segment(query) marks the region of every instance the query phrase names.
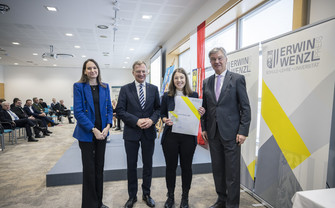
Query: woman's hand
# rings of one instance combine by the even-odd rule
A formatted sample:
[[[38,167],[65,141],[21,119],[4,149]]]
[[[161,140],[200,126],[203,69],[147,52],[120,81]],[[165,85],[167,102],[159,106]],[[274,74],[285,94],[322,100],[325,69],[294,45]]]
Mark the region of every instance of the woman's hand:
[[[110,124],[108,124],[103,130],[102,132],[103,138],[104,140],[107,136],[110,128]]]
[[[202,107],[201,106],[198,110],[199,114],[202,116],[205,114],[206,110]]]
[[[101,131],[100,133],[100,130],[96,128],[93,128],[93,133],[96,139],[99,140],[103,140],[105,138],[102,133]]]
[[[164,117],[163,120],[164,123],[169,126],[172,126],[173,124],[172,120],[168,118]]]

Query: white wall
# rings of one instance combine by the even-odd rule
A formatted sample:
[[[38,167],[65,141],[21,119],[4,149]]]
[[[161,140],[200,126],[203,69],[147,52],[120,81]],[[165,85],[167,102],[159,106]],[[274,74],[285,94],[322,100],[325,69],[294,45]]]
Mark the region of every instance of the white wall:
[[[4,83],[4,77],[3,68],[0,64],[0,83]]]
[[[330,17],[334,17],[335,15],[334,8],[335,10],[335,1],[333,0],[310,0],[310,15],[309,24],[314,23],[321,20],[326,19]]]
[[[5,95],[6,95],[5,99],[10,102],[16,97],[20,98],[24,104],[26,99],[35,97],[42,98],[49,106],[51,100],[54,96],[57,100],[63,99],[65,103],[65,106],[69,107],[73,105],[73,83],[79,80],[81,75],[81,68],[55,68],[31,67],[3,66],[4,70]],[[121,86],[134,80],[130,69],[101,69],[102,80],[112,86]]]

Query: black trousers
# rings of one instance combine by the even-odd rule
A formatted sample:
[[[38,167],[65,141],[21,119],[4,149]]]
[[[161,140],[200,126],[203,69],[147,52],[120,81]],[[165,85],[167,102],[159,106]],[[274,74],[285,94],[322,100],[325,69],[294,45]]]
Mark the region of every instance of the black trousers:
[[[138,154],[138,150],[141,145],[142,161],[143,165],[142,180],[143,178],[142,187],[142,191],[143,195],[150,195],[150,190],[152,178],[152,158],[154,151],[154,139],[149,139],[145,137],[143,131],[139,141],[132,141],[126,140],[124,141],[127,158],[127,169],[128,189],[128,193],[130,198],[137,196],[138,186],[137,168]]]
[[[216,191],[218,195],[218,200],[226,204],[226,208],[232,208],[230,207],[238,208],[240,199],[240,163],[241,147],[237,144],[235,139],[231,140],[224,140],[220,135],[218,129],[216,129],[215,137],[208,140],[209,144],[212,163],[212,167],[213,175]]]
[[[65,111],[61,111],[57,113],[57,116],[61,116],[62,115],[67,117],[68,118],[68,122],[71,123],[72,122],[71,119],[72,118],[71,114],[71,110],[63,110]]]
[[[102,204],[103,190],[103,178],[104,164],[106,144],[106,140],[98,140],[94,138],[92,142],[83,142],[79,141],[79,146],[81,150],[82,157],[83,173],[82,200],[82,208],[100,208]]]
[[[35,123],[32,121],[26,118],[24,119],[14,120],[15,124],[16,122],[16,127],[24,127],[26,131],[27,135],[29,138],[33,136],[32,135],[31,127],[35,126]]]
[[[180,159],[180,164],[182,175],[181,173],[182,183],[182,187],[183,193],[187,194],[191,186],[192,178],[192,163],[195,150],[196,146],[196,142],[194,136],[187,135],[175,133],[171,133],[171,127],[167,132],[164,140],[162,146],[164,154],[166,165],[166,185],[169,193],[172,194],[174,193],[176,180],[176,171],[178,164],[178,156]]]

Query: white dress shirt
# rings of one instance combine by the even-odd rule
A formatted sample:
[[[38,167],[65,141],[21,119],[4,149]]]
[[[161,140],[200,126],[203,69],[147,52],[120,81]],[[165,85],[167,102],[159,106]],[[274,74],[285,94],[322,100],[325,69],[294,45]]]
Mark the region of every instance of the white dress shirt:
[[[137,92],[138,98],[139,98],[140,83],[135,80],[135,84]],[[146,82],[144,82],[142,83],[143,87],[142,85],[144,96],[144,100],[146,100],[146,89],[145,85],[146,87]]]

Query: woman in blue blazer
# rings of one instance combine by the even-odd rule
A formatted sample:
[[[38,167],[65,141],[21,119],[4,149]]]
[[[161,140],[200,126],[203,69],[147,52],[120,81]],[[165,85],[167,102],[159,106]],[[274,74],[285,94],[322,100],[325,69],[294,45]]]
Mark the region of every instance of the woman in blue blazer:
[[[74,115],[77,121],[73,136],[74,137],[79,140],[79,146],[81,150],[83,170],[82,204],[82,208],[106,208],[107,206],[102,203],[103,189],[103,176],[106,141],[113,119],[113,112],[110,97],[110,92],[108,84],[101,82],[101,75],[99,67],[96,61],[92,59],[89,59],[84,62],[83,66],[81,79],[76,83],[75,83],[73,88],[74,102]]]
[[[190,87],[187,74],[183,68],[177,68],[172,75],[171,81],[169,85],[168,92],[164,93],[161,104],[161,117],[165,125],[161,141],[166,163],[166,184],[168,191],[167,195],[168,197],[165,203],[164,208],[170,208],[174,206],[174,193],[176,178],[176,170],[178,163],[178,157],[179,155],[182,174],[182,198],[180,206],[182,208],[188,208],[188,196],[191,185],[192,177],[192,164],[194,152],[197,144],[195,136],[171,132],[173,123],[167,112],[175,110],[175,96],[185,96],[198,98],[198,93],[192,91]],[[198,110],[201,116],[206,110],[201,106]]]

